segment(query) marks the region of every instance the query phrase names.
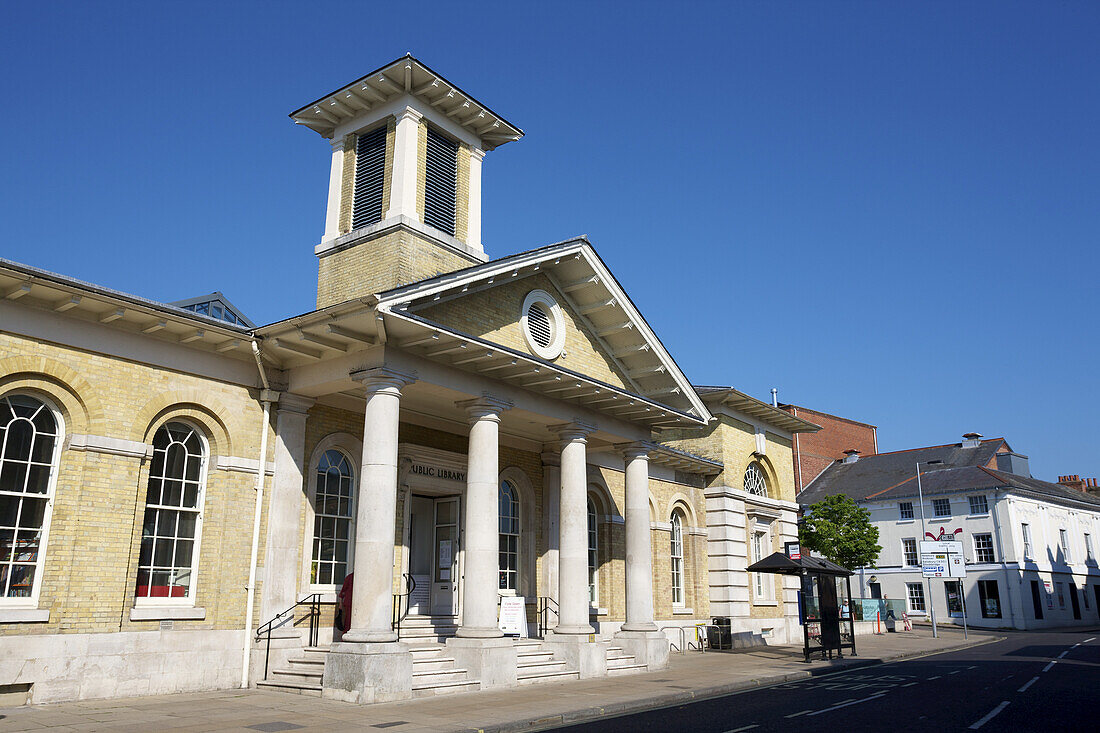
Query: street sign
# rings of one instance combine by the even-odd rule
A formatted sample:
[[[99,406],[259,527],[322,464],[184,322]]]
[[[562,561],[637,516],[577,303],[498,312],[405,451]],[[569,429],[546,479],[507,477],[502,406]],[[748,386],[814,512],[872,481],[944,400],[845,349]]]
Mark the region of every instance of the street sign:
[[[965,577],[965,562],[963,551],[962,542],[952,541],[921,541],[919,544],[923,577],[933,578],[937,577],[950,578],[960,578]]]
[[[927,578],[940,577],[949,577],[948,560],[948,555],[944,553],[923,553],[921,556],[922,576]]]
[[[921,541],[919,544],[921,554],[929,553],[954,554],[963,555],[963,543],[960,541]]]
[[[954,578],[966,578],[966,573],[965,558],[961,553],[957,554],[952,553],[948,555],[949,565],[949,577]]]

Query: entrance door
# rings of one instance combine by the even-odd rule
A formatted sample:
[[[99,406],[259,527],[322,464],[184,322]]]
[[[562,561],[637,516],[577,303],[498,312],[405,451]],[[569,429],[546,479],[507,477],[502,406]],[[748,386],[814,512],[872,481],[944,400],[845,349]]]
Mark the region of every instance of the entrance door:
[[[435,512],[433,554],[433,571],[431,591],[431,614],[436,615],[456,615],[458,594],[458,539],[459,517],[459,497],[444,497],[435,499],[434,506]]]
[[[1073,616],[1074,620],[1080,620],[1082,617],[1078,598],[1076,585],[1072,578],[1068,584],[1071,601]]]
[[[1096,600],[1096,609],[1099,616],[1100,614],[1100,585],[1094,585],[1094,592]]]
[[[1041,621],[1044,617],[1042,607],[1042,600],[1040,590],[1040,585],[1038,580],[1031,580],[1031,588],[1033,600],[1033,606],[1035,618]]]
[[[869,583],[868,586],[871,599],[882,599],[881,587],[880,583],[874,582],[876,583]]]
[[[431,612],[430,607],[431,585],[433,580],[432,569],[434,522],[434,498],[414,495],[411,499],[409,539],[409,572],[415,582],[415,587],[409,599],[409,612],[414,615],[426,615]]]

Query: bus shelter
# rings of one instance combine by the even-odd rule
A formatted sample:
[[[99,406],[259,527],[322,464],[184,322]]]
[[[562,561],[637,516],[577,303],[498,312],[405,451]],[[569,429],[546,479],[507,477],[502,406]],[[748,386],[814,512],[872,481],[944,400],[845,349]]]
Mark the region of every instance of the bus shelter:
[[[827,559],[804,556],[793,559],[783,552],[776,552],[747,567],[748,572],[757,572],[796,576],[800,577],[799,616],[804,632],[804,653],[807,663],[813,653],[821,652],[821,659],[831,659],[835,651],[838,658],[843,656],[842,649],[847,648],[856,655],[850,583],[851,571]]]

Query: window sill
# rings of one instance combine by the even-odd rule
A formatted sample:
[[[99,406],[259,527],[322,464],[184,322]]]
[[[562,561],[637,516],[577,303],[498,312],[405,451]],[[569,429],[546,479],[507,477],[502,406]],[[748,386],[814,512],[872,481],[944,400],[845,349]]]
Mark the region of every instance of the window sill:
[[[49,621],[50,609],[26,608],[20,609],[14,608],[0,608],[0,623],[44,623]]]
[[[694,610],[690,608],[682,607],[675,607],[671,610],[673,615],[694,615]]]
[[[203,620],[207,617],[205,608],[193,607],[166,607],[148,606],[146,607],[135,607],[130,609],[129,617],[131,621],[181,620]]]
[[[900,519],[896,521],[899,524],[912,524],[917,520],[913,519]]]
[[[767,599],[753,599],[752,604],[758,606],[777,606],[779,605],[777,600]]]

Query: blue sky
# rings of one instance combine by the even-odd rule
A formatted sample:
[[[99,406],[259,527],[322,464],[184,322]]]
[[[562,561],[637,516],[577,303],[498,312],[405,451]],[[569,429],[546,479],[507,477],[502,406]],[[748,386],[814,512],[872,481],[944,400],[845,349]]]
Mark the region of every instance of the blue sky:
[[[1099,6],[1094,3],[929,2],[529,3],[471,6],[449,3],[8,3],[0,27],[0,89],[7,106],[0,125],[0,256],[149,297],[170,301],[220,288],[255,321],[267,322],[312,309],[316,282],[314,247],[322,233],[328,171],[328,143],[287,119],[288,112],[409,51],[525,130],[527,137],[487,155],[484,168],[484,241],[490,255],[501,256],[585,232],[693,382],[732,385],[764,399],[778,386],[780,399],[877,424],[881,451],[957,441],[965,431],[1007,437],[1042,479],[1065,473],[1100,476],[1095,416],[1099,413],[1097,300],[1100,181]]]

